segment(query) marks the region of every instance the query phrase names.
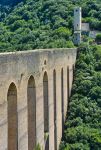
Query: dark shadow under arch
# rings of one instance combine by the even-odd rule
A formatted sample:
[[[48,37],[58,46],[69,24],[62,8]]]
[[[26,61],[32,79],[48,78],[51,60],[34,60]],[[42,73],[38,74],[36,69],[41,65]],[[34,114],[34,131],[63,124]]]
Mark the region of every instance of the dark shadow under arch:
[[[56,117],[57,113],[57,108],[56,95],[56,71],[54,68],[53,75],[53,92],[54,106],[54,149],[57,150],[57,115]]]
[[[36,146],[36,90],[35,81],[33,76],[31,76],[28,81],[27,94],[28,108],[28,150],[33,150]]]
[[[17,91],[16,87],[14,83],[11,83],[9,87],[7,96],[8,110],[8,150],[18,150],[18,121],[17,106]]]
[[[67,94],[68,98],[67,96],[68,103],[69,102],[70,90],[70,83],[69,79],[70,81],[69,74],[69,65],[67,68]],[[68,104],[67,103],[67,105],[68,105]]]
[[[64,77],[63,71],[63,67],[61,70],[61,104],[62,118],[62,133],[63,135],[64,127],[64,80],[63,75]]]
[[[43,91],[44,105],[44,109],[43,107],[44,111],[44,129],[45,143],[45,150],[49,150],[49,136],[46,138],[47,132],[49,134],[49,104],[48,100],[49,102],[48,95],[48,77],[47,72],[45,72],[43,78]]]
[[[73,63],[72,67],[73,73],[73,80],[74,82],[74,77],[75,69],[75,65]]]

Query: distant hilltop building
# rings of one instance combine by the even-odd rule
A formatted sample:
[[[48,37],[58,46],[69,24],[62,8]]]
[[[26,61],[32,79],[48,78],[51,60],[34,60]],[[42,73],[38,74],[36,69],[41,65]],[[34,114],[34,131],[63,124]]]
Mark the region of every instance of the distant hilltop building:
[[[81,31],[84,31],[89,32],[90,30],[90,28],[89,23],[81,23]]]
[[[81,19],[82,19],[81,15],[82,17],[81,12],[81,7],[77,7],[79,8],[75,8],[74,11],[74,44],[76,44],[77,45],[81,43],[81,21],[82,23]]]
[[[81,7],[77,7],[75,8],[74,9],[74,43],[75,45],[79,45],[81,43],[82,39],[82,35],[86,34],[90,37],[94,39],[95,39],[97,34],[100,33],[101,33],[101,31],[99,31],[93,30],[93,32],[90,28],[90,27],[89,23],[82,23],[82,11]]]

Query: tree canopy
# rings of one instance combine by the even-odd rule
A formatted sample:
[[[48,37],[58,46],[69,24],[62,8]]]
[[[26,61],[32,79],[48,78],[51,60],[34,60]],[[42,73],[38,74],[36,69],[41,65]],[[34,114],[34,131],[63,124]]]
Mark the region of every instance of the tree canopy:
[[[40,48],[47,48],[74,47],[72,40],[73,38],[73,11],[75,6],[80,6],[82,7],[83,17],[83,22],[89,22],[91,27],[91,28],[101,30],[101,1],[99,0],[93,0],[95,1],[87,0],[35,0],[24,0],[20,1],[16,0],[11,1],[9,0],[1,0],[0,11],[0,51],[5,51],[22,50],[26,50]]]
[[[74,77],[74,81],[73,86],[71,99],[70,100],[68,113],[65,124],[64,136],[60,145],[60,150],[100,150],[101,148],[101,46],[89,46],[88,48],[88,45],[82,44],[79,48],[78,56],[76,66]]]

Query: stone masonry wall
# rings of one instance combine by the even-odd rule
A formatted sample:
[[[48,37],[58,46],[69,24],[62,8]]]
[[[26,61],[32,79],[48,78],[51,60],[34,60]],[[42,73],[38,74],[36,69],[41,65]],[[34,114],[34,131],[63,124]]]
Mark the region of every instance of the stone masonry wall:
[[[10,131],[8,133],[8,121],[10,118],[8,119],[8,109],[13,109],[7,107],[13,105],[8,105],[8,102],[9,98],[7,97],[8,93],[9,86],[10,86],[12,82],[16,87],[17,91],[17,106],[18,128],[18,139],[17,143],[18,145],[17,150],[28,150],[28,108],[27,93],[28,81],[31,76],[33,76],[35,81],[36,94],[36,142],[39,143],[44,149],[44,111],[43,86],[43,77],[46,70],[48,77],[48,93],[49,121],[49,150],[55,150],[54,147],[54,105],[53,76],[53,72],[55,68],[56,74],[56,112],[57,142],[57,149],[58,149],[62,134],[62,122],[61,99],[61,70],[63,67],[63,73],[64,99],[64,116],[66,116],[68,101],[68,93],[70,96],[72,86],[73,76],[73,67],[75,64],[76,59],[77,49],[49,49],[43,50],[39,49],[41,50],[26,51],[22,52],[16,52],[4,53],[0,54],[0,150],[9,150],[8,147],[8,134]],[[69,68],[69,77],[67,77],[67,68]],[[69,80],[69,90],[67,89],[68,87],[68,78]]]

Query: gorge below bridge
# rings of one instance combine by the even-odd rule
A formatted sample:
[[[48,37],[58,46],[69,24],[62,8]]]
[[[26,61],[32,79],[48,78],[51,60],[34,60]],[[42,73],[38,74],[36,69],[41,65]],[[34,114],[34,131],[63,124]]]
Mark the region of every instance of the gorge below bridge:
[[[34,150],[36,144],[39,143],[43,150],[58,150],[62,135],[64,123],[67,111],[68,105],[68,100],[71,93],[72,84],[73,80],[73,72],[76,60],[77,50],[76,48],[70,49],[65,48],[61,49],[52,49],[27,51],[4,53],[0,53],[0,150]]]

